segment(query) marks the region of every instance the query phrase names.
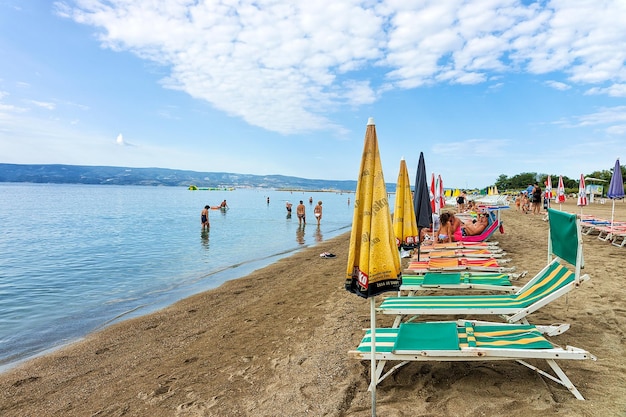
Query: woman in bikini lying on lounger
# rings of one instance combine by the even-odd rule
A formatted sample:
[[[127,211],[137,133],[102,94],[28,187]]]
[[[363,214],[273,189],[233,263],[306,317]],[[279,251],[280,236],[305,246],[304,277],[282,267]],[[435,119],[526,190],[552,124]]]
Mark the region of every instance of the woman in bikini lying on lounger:
[[[462,236],[474,236],[479,235],[489,226],[489,221],[488,214],[482,212],[475,223],[461,223],[460,228],[461,228]]]

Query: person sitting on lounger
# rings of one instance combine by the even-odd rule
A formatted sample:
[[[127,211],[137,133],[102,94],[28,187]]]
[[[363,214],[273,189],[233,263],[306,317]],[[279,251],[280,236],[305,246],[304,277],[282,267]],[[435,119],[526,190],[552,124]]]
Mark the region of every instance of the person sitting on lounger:
[[[488,214],[484,213],[480,214],[476,222],[468,223],[464,223],[460,226],[461,228],[462,236],[474,236],[479,235],[489,226],[489,221]]]
[[[453,231],[451,222],[452,214],[450,213],[446,212],[441,214],[440,219],[440,223],[439,228],[436,232],[435,237],[436,235],[436,242],[441,243],[449,243],[453,241],[452,238]]]

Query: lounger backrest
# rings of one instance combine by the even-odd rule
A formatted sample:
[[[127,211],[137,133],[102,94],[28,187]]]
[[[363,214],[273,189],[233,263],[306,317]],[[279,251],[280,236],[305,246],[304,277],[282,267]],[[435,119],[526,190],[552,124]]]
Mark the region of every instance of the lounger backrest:
[[[549,247],[550,253],[568,262],[573,265],[576,265],[578,261],[579,243],[578,224],[576,215],[552,209],[548,209],[549,217]]]

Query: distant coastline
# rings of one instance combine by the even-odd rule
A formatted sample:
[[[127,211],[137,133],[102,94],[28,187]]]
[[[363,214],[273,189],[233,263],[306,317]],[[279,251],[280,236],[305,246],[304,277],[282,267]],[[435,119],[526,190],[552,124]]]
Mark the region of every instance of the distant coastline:
[[[61,164],[12,164],[0,163],[0,182],[73,184],[114,185],[173,186],[181,186],[188,187],[193,185],[199,188],[268,188],[289,191],[321,191],[354,192],[356,188],[356,180],[332,180],[310,179],[278,175],[258,175],[217,172],[202,172],[161,168],[142,168],[99,166],[65,165]],[[395,190],[395,186],[388,184],[388,190]]]

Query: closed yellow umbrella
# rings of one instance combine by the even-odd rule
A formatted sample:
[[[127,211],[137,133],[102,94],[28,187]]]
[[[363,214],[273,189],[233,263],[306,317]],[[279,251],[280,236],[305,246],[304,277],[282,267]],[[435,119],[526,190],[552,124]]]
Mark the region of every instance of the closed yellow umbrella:
[[[400,162],[400,169],[396,186],[396,192],[393,216],[393,230],[397,247],[408,249],[416,246],[418,242],[418,231],[413,203],[411,188],[408,171],[404,157]]]
[[[401,263],[394,236],[385,181],[379,153],[377,137],[373,118],[369,118],[367,125],[363,152],[356,190],[345,286],[346,290],[365,298],[370,298],[371,334],[371,377],[372,415],[376,416],[376,363],[375,359],[376,343],[376,324],[375,295],[390,291],[398,291],[401,284]]]

